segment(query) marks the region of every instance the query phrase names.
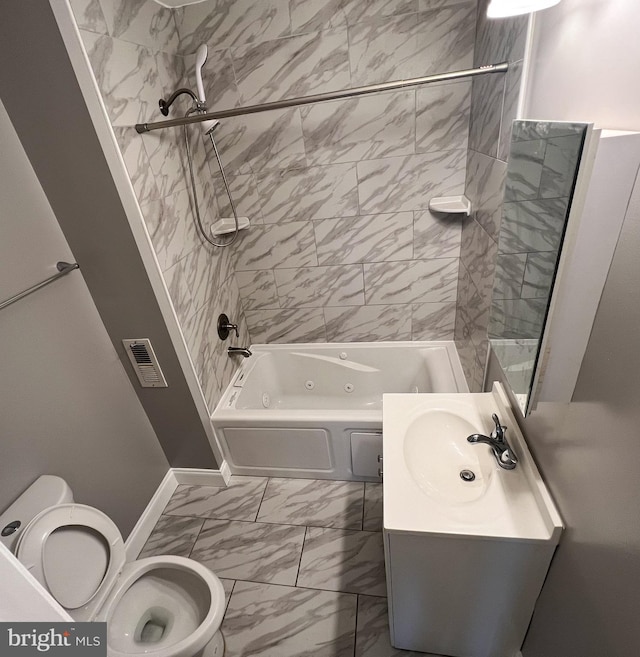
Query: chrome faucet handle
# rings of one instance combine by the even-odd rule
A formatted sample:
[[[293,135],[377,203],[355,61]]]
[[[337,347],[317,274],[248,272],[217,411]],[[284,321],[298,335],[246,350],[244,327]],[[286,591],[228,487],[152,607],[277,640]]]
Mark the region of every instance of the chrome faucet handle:
[[[505,434],[507,427],[502,425],[496,413],[492,413],[492,418],[495,424],[495,430],[492,437],[501,442],[505,442]]]
[[[514,469],[518,463],[518,459],[512,448],[509,444],[505,436],[507,427],[502,425],[496,413],[491,415],[495,425],[495,430],[488,436],[476,433],[467,437],[468,442],[474,444],[485,444],[489,445],[500,467],[509,470]]]

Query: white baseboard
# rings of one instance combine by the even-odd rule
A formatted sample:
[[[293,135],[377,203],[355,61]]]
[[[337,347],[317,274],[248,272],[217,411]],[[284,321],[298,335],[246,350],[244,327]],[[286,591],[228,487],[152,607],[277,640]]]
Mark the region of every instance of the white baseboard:
[[[169,469],[125,542],[127,561],[135,560],[145,544],[168,502],[178,486],[182,484],[224,487],[228,484],[231,474],[228,466],[225,460],[220,470],[183,468],[173,468]]]
[[[172,469],[169,469],[125,542],[127,561],[135,560],[146,542],[178,484],[177,479]]]
[[[195,485],[223,487],[227,485],[230,475],[226,476],[222,469],[218,470],[206,469],[180,468],[171,468],[178,484],[185,485]],[[226,462],[223,462],[223,467],[226,466]]]

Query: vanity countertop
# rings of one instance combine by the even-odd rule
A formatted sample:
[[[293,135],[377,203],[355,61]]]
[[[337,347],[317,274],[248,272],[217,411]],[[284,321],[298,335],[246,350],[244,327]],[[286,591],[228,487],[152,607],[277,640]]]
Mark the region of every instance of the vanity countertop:
[[[389,531],[411,533],[427,532],[440,535],[557,543],[562,530],[562,521],[529,451],[511,410],[505,391],[497,382],[490,393],[422,394],[385,394],[383,398],[384,528]],[[472,433],[490,434],[494,427],[491,415],[497,413],[502,425],[508,426],[506,435],[518,458],[516,469],[507,470],[500,467],[488,445],[467,443],[466,437]],[[466,477],[474,477],[473,481],[465,481],[461,475],[462,471]]]

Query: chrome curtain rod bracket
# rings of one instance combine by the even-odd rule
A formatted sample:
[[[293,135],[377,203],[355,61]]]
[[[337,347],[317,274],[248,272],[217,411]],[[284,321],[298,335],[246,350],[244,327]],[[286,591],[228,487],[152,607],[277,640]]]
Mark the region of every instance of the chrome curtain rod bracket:
[[[476,68],[390,82],[319,94],[220,111],[194,115],[163,121],[148,123],[136,124],[135,128],[138,133],[145,133],[153,130],[233,117],[333,100],[350,98],[437,82],[454,80],[488,74],[508,72],[509,64],[504,62],[497,64],[487,65]]]
[[[6,300],[0,304],[0,310],[1,310],[18,301],[64,276],[74,270],[79,269],[79,265],[76,263],[69,263],[61,261],[57,263],[58,273],[53,275],[41,282],[30,287]]]

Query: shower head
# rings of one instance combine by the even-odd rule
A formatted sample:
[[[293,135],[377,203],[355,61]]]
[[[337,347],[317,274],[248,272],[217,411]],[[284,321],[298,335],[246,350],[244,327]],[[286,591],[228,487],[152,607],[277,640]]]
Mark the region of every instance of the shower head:
[[[204,109],[206,100],[204,90],[202,74],[202,69],[207,60],[208,52],[207,44],[201,44],[196,53],[195,75],[198,94],[200,102]],[[216,128],[219,123],[217,120],[208,120],[201,123],[201,128],[205,134],[209,134]]]
[[[198,93],[201,103],[206,103],[202,75],[202,68],[206,62],[208,53],[208,49],[206,44],[201,44],[196,53],[196,58],[195,73]]]

